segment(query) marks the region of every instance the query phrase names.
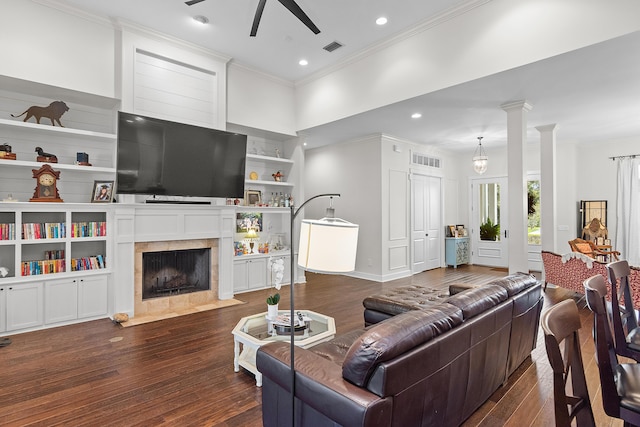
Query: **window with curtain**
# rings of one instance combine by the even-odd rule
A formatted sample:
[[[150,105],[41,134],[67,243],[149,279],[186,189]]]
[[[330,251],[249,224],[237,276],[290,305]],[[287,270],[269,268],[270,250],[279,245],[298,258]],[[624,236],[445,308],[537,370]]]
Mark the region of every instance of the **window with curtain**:
[[[618,158],[617,173],[616,216],[617,221],[615,245],[617,250],[621,252],[621,256],[628,261],[630,265],[636,266],[640,266],[640,158],[632,157]]]

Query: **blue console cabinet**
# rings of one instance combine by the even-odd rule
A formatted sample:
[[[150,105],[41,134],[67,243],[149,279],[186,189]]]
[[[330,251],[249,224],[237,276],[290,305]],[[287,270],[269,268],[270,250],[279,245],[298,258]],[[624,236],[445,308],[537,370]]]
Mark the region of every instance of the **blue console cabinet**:
[[[445,240],[445,259],[446,265],[452,265],[455,269],[459,265],[469,263],[470,250],[469,243],[469,237],[447,237]]]

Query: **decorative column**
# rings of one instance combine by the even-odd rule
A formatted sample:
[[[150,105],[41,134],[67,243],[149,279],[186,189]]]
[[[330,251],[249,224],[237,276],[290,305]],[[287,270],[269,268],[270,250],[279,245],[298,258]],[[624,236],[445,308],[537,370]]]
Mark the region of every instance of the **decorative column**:
[[[507,237],[509,274],[529,271],[528,263],[527,222],[527,183],[524,165],[524,158],[525,152],[524,147],[526,140],[527,114],[533,107],[525,101],[517,101],[500,105],[507,114],[507,136],[508,186],[508,230],[501,230],[502,235]]]
[[[556,137],[557,123],[535,127],[540,133],[540,183],[541,187],[540,194],[541,218],[541,244],[542,250],[558,253],[557,248],[557,240],[556,183]]]

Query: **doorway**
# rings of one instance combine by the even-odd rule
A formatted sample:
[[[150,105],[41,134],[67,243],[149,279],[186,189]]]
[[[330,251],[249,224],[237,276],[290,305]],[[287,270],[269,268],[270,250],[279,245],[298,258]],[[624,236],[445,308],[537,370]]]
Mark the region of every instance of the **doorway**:
[[[473,264],[497,267],[508,267],[508,217],[506,209],[501,209],[508,206],[507,180],[505,176],[500,178],[471,179],[472,209],[471,232],[472,260]]]
[[[540,202],[540,175],[529,175],[527,178],[527,254],[529,271],[542,271],[541,244],[541,239]]]

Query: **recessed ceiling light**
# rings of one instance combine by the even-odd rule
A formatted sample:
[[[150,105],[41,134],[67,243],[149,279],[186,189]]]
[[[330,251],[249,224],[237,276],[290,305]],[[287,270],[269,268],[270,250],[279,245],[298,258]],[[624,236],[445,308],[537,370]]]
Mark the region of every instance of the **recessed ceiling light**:
[[[382,26],[380,25],[385,25],[388,21],[386,17],[380,17],[375,20],[376,24]]]
[[[209,23],[209,19],[205,16],[201,15],[197,15],[193,17],[193,20],[203,25]]]
[[[299,61],[299,65],[304,66],[308,65],[308,61],[306,59],[302,59]]]
[[[410,118],[417,119],[422,117],[422,114],[420,113],[413,113]]]

